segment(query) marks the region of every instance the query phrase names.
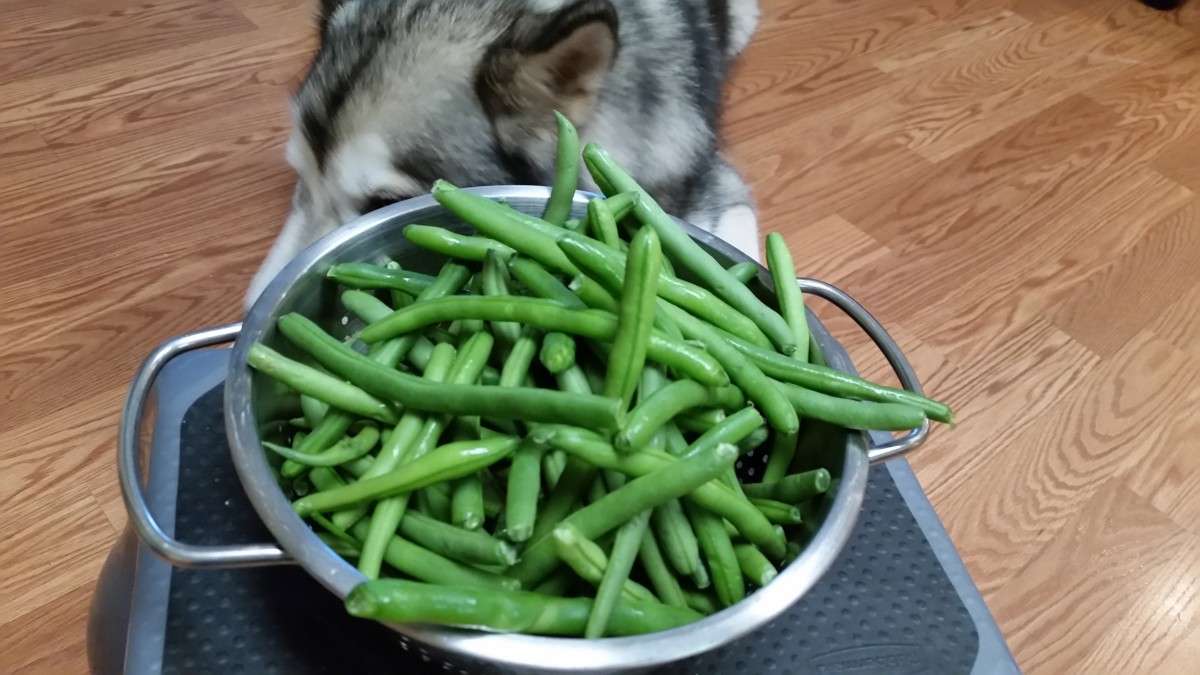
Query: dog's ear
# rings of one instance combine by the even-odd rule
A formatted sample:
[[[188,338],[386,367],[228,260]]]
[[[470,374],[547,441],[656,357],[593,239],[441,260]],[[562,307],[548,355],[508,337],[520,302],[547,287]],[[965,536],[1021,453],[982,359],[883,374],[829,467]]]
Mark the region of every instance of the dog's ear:
[[[619,46],[617,12],[608,0],[578,0],[565,2],[557,10],[527,13],[516,20],[485,56],[478,75],[477,91],[492,117],[523,118],[528,121],[538,120],[537,126],[553,123],[552,110],[560,111],[578,125],[586,122],[593,108],[603,79],[613,63]]]

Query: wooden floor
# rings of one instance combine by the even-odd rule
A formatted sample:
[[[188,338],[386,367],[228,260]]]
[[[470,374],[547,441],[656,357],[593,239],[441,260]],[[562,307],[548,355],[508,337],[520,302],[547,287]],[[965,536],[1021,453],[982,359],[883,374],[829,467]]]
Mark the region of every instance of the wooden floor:
[[[1163,15],[1128,0],[772,0],[730,87],[726,134],[732,153],[754,187],[766,228],[786,232],[802,272],[846,287],[894,331],[933,394],[957,406],[962,425],[938,432],[911,460],[1023,668],[1029,673],[1196,673],[1200,659],[1200,184],[1200,1]],[[292,178],[283,161],[287,96],[314,45],[303,0],[0,0],[0,514],[0,673],[77,673],[86,670],[84,627],[94,581],[125,519],[113,468],[117,413],[134,367],[158,341],[191,329],[237,319],[242,291],[286,213]],[[843,319],[828,321],[870,375],[882,378],[881,362]]]

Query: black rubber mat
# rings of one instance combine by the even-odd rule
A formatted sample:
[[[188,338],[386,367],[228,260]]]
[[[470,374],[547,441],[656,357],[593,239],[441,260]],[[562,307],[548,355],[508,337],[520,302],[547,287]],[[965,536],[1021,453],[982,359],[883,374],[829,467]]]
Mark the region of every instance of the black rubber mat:
[[[857,675],[968,675],[976,659],[978,637],[974,624],[887,471],[878,467],[871,471],[865,504],[854,537],[828,574],[796,606],[762,630],[714,652],[655,671],[662,675],[853,673]],[[297,566],[215,571],[176,569],[172,572],[162,673],[169,675],[223,674],[400,673],[407,675],[492,672],[491,668],[447,667],[436,656],[377,623],[347,617],[339,601]],[[197,400],[182,421],[176,537],[194,544],[256,543],[271,540],[241,488],[227,448],[222,419],[222,387],[217,387]]]

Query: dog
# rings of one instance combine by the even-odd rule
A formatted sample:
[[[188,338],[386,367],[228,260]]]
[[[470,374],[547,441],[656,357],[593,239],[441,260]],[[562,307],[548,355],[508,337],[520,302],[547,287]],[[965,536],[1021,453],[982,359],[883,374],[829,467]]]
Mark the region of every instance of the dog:
[[[750,191],[739,173],[720,152],[719,131],[723,87],[731,64],[747,45],[758,25],[758,0],[321,0],[318,14],[320,41],[306,76],[292,98],[292,129],[285,156],[298,177],[289,216],[244,297],[247,310],[281,269],[312,242],[358,216],[394,202],[427,193],[438,177],[461,187],[510,184],[551,185],[555,171],[556,110],[573,121],[582,143],[596,142],[621,163],[666,211],[722,238],[757,261],[760,237]],[[586,170],[581,172],[580,188],[599,192]]]

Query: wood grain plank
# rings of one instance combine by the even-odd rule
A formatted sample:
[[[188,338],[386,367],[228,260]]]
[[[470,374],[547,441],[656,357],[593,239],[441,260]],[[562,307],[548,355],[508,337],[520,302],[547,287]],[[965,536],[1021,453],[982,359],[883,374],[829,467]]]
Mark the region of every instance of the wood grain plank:
[[[869,56],[870,62],[886,73],[916,66],[963,50],[976,48],[983,43],[1026,28],[1030,25],[1029,20],[1009,10],[997,8],[975,13],[963,14],[951,20],[937,22],[919,40],[906,40],[902,43],[880,49]]]
[[[1160,313],[1148,327],[1151,331],[1169,341],[1180,349],[1200,359],[1200,285],[1194,285],[1189,289],[1160,307]]]
[[[53,164],[59,159],[41,134],[33,126],[25,124],[0,125],[0,164],[6,171],[16,173],[28,171],[37,171]]]
[[[0,623],[0,671],[9,675],[38,675],[50,673],[88,673],[89,666],[85,642],[80,638],[86,634],[88,614],[82,610],[90,599],[94,589],[95,581],[89,579],[55,599],[39,607],[36,621],[21,617]]]
[[[1153,168],[1172,180],[1200,194],[1200,162],[1195,159],[1200,156],[1200,131],[1194,131],[1164,149],[1161,154],[1150,163]]]

